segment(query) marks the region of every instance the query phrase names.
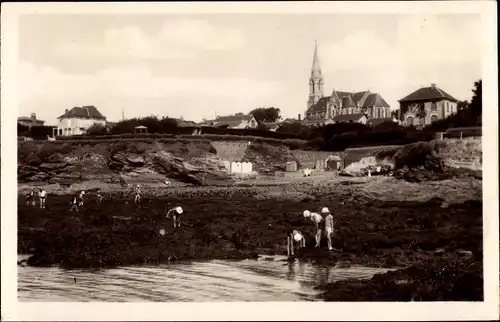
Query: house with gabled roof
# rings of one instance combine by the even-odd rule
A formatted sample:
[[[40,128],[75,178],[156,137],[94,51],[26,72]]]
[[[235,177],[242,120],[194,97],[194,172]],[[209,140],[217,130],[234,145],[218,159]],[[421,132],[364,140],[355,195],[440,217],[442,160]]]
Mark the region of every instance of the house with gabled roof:
[[[403,123],[401,124],[408,126],[412,125],[417,126],[423,126],[428,125],[438,120],[444,119],[458,112],[458,100],[443,90],[436,86],[436,84],[432,84],[428,87],[423,87],[415,91],[399,100],[400,107],[397,113],[397,119]]]
[[[309,96],[307,104],[307,108],[305,114],[305,119],[312,120],[330,120],[337,116],[354,114],[355,115],[364,114],[367,119],[374,118],[383,118],[390,117],[391,113],[390,106],[379,93],[373,93],[368,90],[357,92],[350,92],[333,89],[330,96],[323,96],[323,86],[324,82],[317,52],[317,45],[315,44],[313,59],[313,63],[309,80]]]
[[[62,136],[81,135],[86,133],[87,129],[91,126],[95,124],[99,124],[106,127],[106,118],[98,110],[95,106],[84,106],[82,107],[74,107],[70,110],[66,109],[64,113],[58,117],[58,121],[57,128],[54,128],[53,133],[54,136]]]
[[[17,122],[22,125],[25,126],[27,126],[31,131],[31,127],[42,126],[44,125],[45,121],[37,119],[36,114],[31,112],[30,117],[24,117],[26,116],[20,117],[18,117]]]
[[[250,114],[236,114],[238,115],[222,116],[218,117],[214,120],[209,123],[215,127],[225,127],[233,129],[239,129],[256,128],[258,127],[258,123],[254,116]]]

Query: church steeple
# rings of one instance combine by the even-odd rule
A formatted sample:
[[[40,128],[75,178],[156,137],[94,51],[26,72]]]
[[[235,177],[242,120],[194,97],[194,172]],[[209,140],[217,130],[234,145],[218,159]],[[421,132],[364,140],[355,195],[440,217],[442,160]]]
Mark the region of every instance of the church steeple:
[[[309,96],[307,104],[307,110],[321,98],[323,97],[323,87],[324,81],[322,75],[319,59],[318,56],[317,43],[315,40],[313,59],[310,78],[309,79]]]
[[[322,76],[320,64],[317,51],[317,43],[315,40],[315,44],[314,51],[313,60],[311,72],[311,78],[322,78]]]

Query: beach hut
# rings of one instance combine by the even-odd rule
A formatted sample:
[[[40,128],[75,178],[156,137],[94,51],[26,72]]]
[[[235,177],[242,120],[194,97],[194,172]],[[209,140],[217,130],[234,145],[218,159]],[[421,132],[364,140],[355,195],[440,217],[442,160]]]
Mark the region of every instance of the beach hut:
[[[331,171],[336,171],[340,169],[341,162],[341,158],[339,156],[335,156],[335,155],[333,156],[329,156],[326,160],[326,170]]]
[[[145,126],[139,125],[141,126],[138,126],[134,127],[133,131],[135,132],[133,133],[146,133],[148,132],[148,128]]]

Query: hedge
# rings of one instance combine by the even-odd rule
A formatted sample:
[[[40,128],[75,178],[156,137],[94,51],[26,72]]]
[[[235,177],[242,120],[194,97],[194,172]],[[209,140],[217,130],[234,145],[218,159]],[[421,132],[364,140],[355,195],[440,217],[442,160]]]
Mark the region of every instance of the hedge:
[[[202,135],[198,136],[190,135],[183,135],[175,136],[164,134],[155,134],[153,135],[141,135],[137,137],[129,135],[92,136],[64,137],[59,138],[55,141],[30,141],[28,142],[43,143],[51,143],[62,144],[66,143],[75,144],[87,144],[91,145],[105,143],[129,142],[132,143],[138,142],[149,143],[153,143],[157,142],[162,143],[192,143],[218,141],[249,141],[255,143],[265,143],[277,145],[285,145],[292,149],[299,149],[307,147],[307,140],[287,139],[283,140],[268,138],[246,136],[228,135]],[[18,144],[22,144],[25,142],[21,142]]]

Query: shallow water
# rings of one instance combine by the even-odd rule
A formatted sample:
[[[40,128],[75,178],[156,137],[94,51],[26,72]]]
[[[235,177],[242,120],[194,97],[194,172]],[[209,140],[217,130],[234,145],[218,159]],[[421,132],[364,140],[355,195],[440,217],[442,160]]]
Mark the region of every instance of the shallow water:
[[[166,264],[165,265],[129,267],[93,271],[85,270],[65,270],[58,268],[45,268],[18,266],[18,296],[20,301],[67,301],[100,302],[177,301],[187,302],[200,301],[316,301],[318,292],[313,288],[320,284],[350,278],[362,279],[371,278],[374,274],[386,272],[387,269],[353,266],[349,268],[323,267],[300,262],[288,263],[285,257],[262,256],[258,260],[226,261],[217,260],[206,262]],[[27,255],[19,255],[19,261]]]

